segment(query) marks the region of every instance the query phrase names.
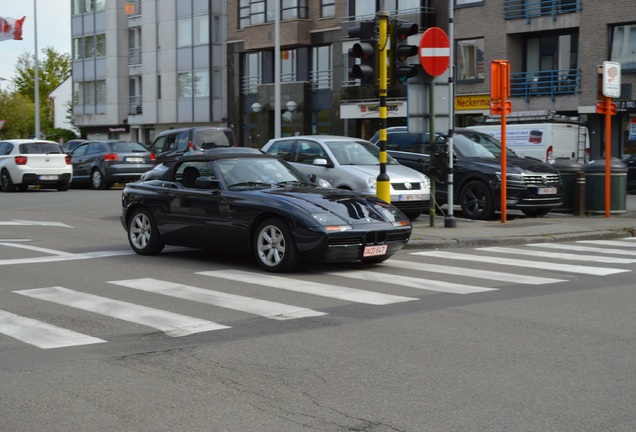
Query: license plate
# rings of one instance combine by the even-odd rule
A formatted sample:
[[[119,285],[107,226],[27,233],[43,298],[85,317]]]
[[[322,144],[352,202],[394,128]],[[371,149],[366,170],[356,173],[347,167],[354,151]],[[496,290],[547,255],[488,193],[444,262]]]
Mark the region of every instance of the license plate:
[[[420,194],[413,194],[411,195],[398,195],[398,201],[421,201],[423,200],[423,196]]]
[[[555,187],[551,187],[547,188],[538,188],[537,194],[540,195],[553,195],[557,193],[557,188]]]
[[[137,163],[142,163],[144,162],[144,158],[138,157],[127,157],[125,158],[126,162]]]
[[[45,181],[58,180],[58,175],[43,175],[39,176],[39,179]]]
[[[363,257],[378,256],[386,254],[388,247],[388,245],[379,245],[377,246],[366,246],[364,249],[363,253]]]

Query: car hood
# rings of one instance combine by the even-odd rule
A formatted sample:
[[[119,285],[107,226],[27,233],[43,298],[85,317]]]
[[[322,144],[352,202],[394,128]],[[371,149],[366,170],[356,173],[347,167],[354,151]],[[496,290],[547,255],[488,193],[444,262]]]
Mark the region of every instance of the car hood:
[[[393,165],[386,164],[386,172],[389,177],[391,182],[396,182],[400,183],[407,182],[419,182],[426,181],[426,176],[419,172],[405,166],[397,164]],[[380,172],[380,165],[342,165],[341,167],[349,170],[352,172],[357,173],[361,176],[372,177],[377,177]]]
[[[537,160],[526,158],[512,157],[508,157],[506,161],[507,173],[558,173],[558,170],[549,164]],[[499,158],[495,159],[491,158],[467,158],[462,160],[463,163],[472,163],[477,170],[484,172],[494,171],[498,172],[501,171],[501,161]]]
[[[348,223],[354,225],[361,223],[393,222],[397,220],[409,220],[398,209],[373,196],[365,196],[346,190],[309,187],[284,187],[286,188],[263,189],[252,192],[261,195],[274,196],[285,201],[290,204],[304,209],[311,214],[330,212],[338,215]]]

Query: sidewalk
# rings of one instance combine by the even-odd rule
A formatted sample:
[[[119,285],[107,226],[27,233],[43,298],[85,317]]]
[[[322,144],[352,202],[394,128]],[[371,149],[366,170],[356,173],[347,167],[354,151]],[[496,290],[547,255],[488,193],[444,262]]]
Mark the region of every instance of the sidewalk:
[[[478,221],[461,218],[461,213],[454,214],[456,223],[454,228],[445,228],[445,215],[438,210],[432,227],[429,213],[423,214],[413,223],[413,234],[405,249],[435,249],[459,247],[479,247],[544,242],[557,242],[596,239],[609,239],[636,236],[636,195],[626,195],[626,211],[613,213],[606,219],[604,212],[600,214],[589,214],[585,216],[575,216],[570,213],[551,213],[543,217],[530,218],[517,211],[508,211],[508,219],[505,223],[501,222],[499,213],[495,216],[499,219],[488,221]]]

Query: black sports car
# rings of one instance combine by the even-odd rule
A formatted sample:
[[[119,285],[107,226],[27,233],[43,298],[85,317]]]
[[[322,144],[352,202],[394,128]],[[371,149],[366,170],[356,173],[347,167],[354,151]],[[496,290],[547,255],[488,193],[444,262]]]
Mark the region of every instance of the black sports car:
[[[301,173],[284,161],[270,155],[247,153],[217,153],[182,157],[157,179],[127,184],[122,194],[122,210],[121,221],[128,234],[129,243],[136,253],[146,255],[157,254],[168,244],[226,252],[251,252],[265,270],[279,272],[291,269],[300,260],[323,262],[350,261],[379,262],[384,261],[404,247],[410,238],[412,226],[408,218],[397,208],[373,196],[365,196],[346,190],[318,188]]]

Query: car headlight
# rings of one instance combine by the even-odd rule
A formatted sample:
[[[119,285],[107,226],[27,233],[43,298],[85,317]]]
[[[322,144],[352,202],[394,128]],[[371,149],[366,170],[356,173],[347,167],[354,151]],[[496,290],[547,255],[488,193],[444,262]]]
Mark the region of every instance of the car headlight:
[[[340,217],[332,213],[315,213],[311,215],[325,230],[331,232],[352,230],[354,228],[347,223]]]
[[[515,174],[506,173],[506,178],[507,182],[522,183],[524,183],[524,179],[523,174],[519,174],[513,173]],[[497,172],[496,175],[498,180],[501,181],[501,172]]]
[[[371,190],[375,191],[376,189],[376,185],[377,181],[376,177],[368,177],[367,180],[368,185]]]
[[[322,178],[316,178],[315,184],[319,187],[326,188],[332,188],[332,187],[331,183],[327,180]]]

